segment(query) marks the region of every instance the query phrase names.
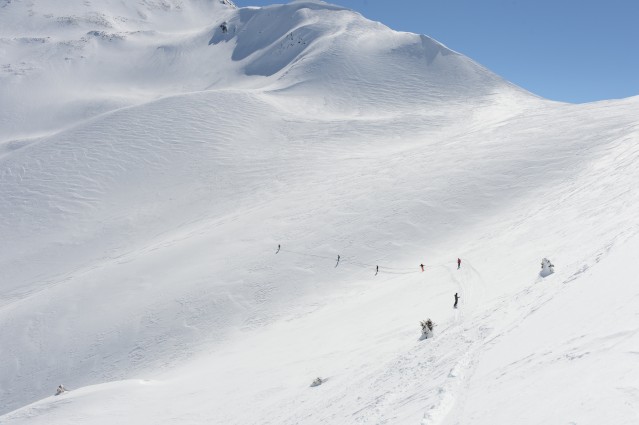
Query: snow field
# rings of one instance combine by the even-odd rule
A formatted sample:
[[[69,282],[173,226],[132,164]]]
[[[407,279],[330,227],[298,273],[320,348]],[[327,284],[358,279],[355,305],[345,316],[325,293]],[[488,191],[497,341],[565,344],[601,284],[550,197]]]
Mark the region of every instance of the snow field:
[[[61,51],[42,58],[35,43],[26,54],[17,49],[19,27],[5,26],[2,42],[12,69],[26,57],[42,72],[5,73],[0,90],[0,128],[0,236],[0,325],[0,416],[1,424],[77,423],[198,424],[391,423],[395,424],[604,423],[598,400],[614,423],[632,423],[636,418],[636,316],[632,307],[637,241],[637,98],[575,106],[548,102],[530,95],[427,37],[395,32],[352,13],[314,1],[240,11],[212,5],[211,18],[200,9],[169,2],[147,2],[144,16],[111,1],[97,7],[122,38],[91,40],[76,52],[88,58],[84,66],[69,61],[70,74],[57,66]],[[35,10],[28,34],[76,40],[97,27],[71,4],[56,17],[79,15],[73,26],[49,17],[41,2],[8,4]],[[434,339],[420,340],[419,321],[431,317],[436,324]],[[537,277],[542,256],[553,260],[557,273],[543,280]],[[73,391],[45,399],[61,382]],[[308,388],[316,376],[329,379],[320,387]],[[459,310],[452,310],[454,292],[461,293]],[[229,22],[229,34],[219,34],[221,21]],[[166,18],[183,12],[185,21]]]

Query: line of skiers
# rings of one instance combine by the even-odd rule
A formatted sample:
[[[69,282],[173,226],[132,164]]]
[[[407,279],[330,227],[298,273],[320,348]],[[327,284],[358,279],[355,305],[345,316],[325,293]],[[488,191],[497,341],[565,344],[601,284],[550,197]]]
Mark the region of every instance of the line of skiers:
[[[459,270],[461,266],[461,260],[459,257],[457,260],[457,269]],[[337,259],[335,267],[339,265],[341,259],[340,255],[337,255]],[[281,244],[278,244],[275,254],[279,253],[281,249]],[[425,270],[425,266],[423,263],[418,266],[420,267],[422,272],[426,271]],[[375,274],[376,276],[379,272],[379,265],[377,265]]]
[[[457,308],[459,298],[462,298],[457,294],[459,293],[455,293],[454,297],[455,299],[454,304],[454,308]],[[341,258],[340,255],[337,255],[337,260],[334,268],[338,267]],[[461,267],[461,259],[457,257],[457,269],[459,270]],[[281,244],[278,244],[275,254],[279,253],[281,249]],[[426,271],[425,270],[425,266],[423,263],[418,266],[420,267],[422,272]],[[376,276],[377,276],[379,272],[379,265],[376,265],[375,277]]]

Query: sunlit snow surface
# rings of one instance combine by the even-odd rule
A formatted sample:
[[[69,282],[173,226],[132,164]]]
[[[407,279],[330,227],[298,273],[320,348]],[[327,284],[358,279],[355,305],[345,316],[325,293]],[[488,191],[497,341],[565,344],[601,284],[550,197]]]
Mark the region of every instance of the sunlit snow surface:
[[[511,424],[636,424],[639,420],[639,285],[639,190],[639,98],[579,105],[554,103],[533,96],[429,38],[396,32],[339,7],[307,1],[264,8],[238,9],[218,1],[0,1],[0,416],[4,424]],[[420,321],[430,317],[436,324],[433,339],[420,340]],[[540,278],[540,262],[545,256],[555,265],[555,274]],[[60,383],[72,391],[52,396]],[[316,377],[327,379],[321,386],[309,387]],[[456,291],[461,296],[458,310],[452,308]]]

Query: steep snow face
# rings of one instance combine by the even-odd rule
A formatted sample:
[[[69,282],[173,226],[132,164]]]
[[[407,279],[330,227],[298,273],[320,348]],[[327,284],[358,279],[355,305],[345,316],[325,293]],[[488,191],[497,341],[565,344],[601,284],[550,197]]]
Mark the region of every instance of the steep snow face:
[[[632,305],[604,291],[601,282],[609,274],[615,278],[613,291],[636,299],[635,265],[613,275],[637,248],[639,193],[637,98],[575,106],[542,101],[426,37],[395,32],[341,8],[307,0],[259,9],[235,9],[219,2],[112,2],[58,8],[36,2],[3,2],[15,20],[32,21],[29,35],[58,34],[59,40],[81,40],[97,27],[86,18],[99,10],[124,37],[109,39],[98,33],[77,48],[77,60],[62,61],[64,41],[19,50],[18,33],[2,34],[11,64],[32,61],[41,67],[28,74],[2,76],[2,117],[14,126],[3,127],[0,149],[0,359],[0,423],[7,424],[136,422],[142,424],[224,423],[425,423],[549,423],[548,413],[561,404],[560,423],[580,422],[582,400],[589,400],[586,371],[612,358],[616,365],[596,373],[606,400],[619,400],[615,423],[630,422],[636,389],[626,360],[635,358],[637,318]],[[436,324],[433,339],[419,341],[419,322],[430,316]],[[616,309],[600,327],[582,326],[592,311],[602,316]],[[555,273],[541,280],[538,263],[547,256],[555,266]],[[52,393],[61,382],[74,391],[25,406]],[[47,15],[79,17],[63,30]],[[319,387],[308,388],[318,375],[329,379]],[[454,292],[461,294],[459,310],[452,310]],[[510,401],[497,417],[498,400]],[[569,384],[559,371],[570,369]],[[32,17],[18,14],[32,6]],[[525,393],[537,401],[533,410]]]
[[[227,33],[218,28],[210,42],[216,44],[227,42],[235,42],[231,60],[244,61],[243,72],[249,76],[278,77],[268,88],[284,91],[295,106],[291,112],[313,113],[330,110],[342,115],[398,114],[417,109],[432,109],[432,104],[480,102],[498,103],[493,97],[503,96],[528,98],[532,95],[511,85],[499,77],[465,57],[454,52],[429,37],[406,33],[398,33],[379,23],[369,21],[351,11],[319,2],[301,1],[282,6],[274,6],[257,9],[243,9],[229,21]],[[313,95],[321,91],[325,96],[318,103]],[[355,96],[359,102],[350,101]]]

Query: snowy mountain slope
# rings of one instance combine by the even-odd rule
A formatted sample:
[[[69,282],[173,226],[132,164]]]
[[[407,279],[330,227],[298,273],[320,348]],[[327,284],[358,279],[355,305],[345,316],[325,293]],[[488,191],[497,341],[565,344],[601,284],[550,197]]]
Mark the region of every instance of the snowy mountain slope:
[[[221,50],[206,49],[205,36],[236,9],[231,2],[218,0],[189,0],[103,1],[99,2],[72,0],[63,2],[37,1],[6,1],[0,4],[0,106],[0,124],[2,141],[31,137],[53,132],[89,117],[125,106],[136,104],[171,93],[199,89],[220,76],[214,60]],[[202,40],[201,47],[193,40]]]
[[[637,338],[627,338],[629,331],[615,332],[620,320],[636,326],[633,307],[619,293],[630,299],[638,294],[627,285],[603,286],[602,281],[614,276],[613,283],[623,283],[638,270],[629,259],[636,248],[636,236],[623,244],[624,251],[615,249],[599,258],[598,272],[587,271],[567,279],[554,275],[550,281],[529,286],[515,297],[504,298],[477,316],[482,326],[473,325],[473,317],[465,317],[465,309],[439,323],[438,337],[430,341],[417,341],[414,329],[399,325],[423,314],[424,298],[431,298],[434,289],[401,276],[373,289],[369,282],[313,313],[288,319],[273,328],[251,334],[156,382],[122,382],[76,390],[61,397],[53,397],[5,416],[8,423],[106,423],[114,418],[138,423],[258,423],[267,420],[280,423],[317,423],[329,421],[420,423],[469,423],[541,423],[545,421],[592,423],[611,417],[616,423],[633,423],[633,390],[636,381],[631,368]],[[467,295],[471,285],[480,288],[475,269],[465,262],[458,278],[448,278],[442,290],[458,279]],[[317,389],[309,389],[306,378],[331,369],[328,381]],[[463,310],[467,305],[478,297],[464,298]],[[487,407],[507,396],[509,402]],[[593,317],[602,319],[601,325],[590,324]],[[444,278],[447,270],[428,277]],[[595,406],[612,406],[609,412]],[[158,410],[156,400],[166,400]],[[495,369],[488,376],[481,369]],[[505,353],[494,353],[501,346]]]
[[[159,0],[143,2],[66,2],[62,8],[45,1],[6,2],[0,10],[0,67],[0,140],[8,150],[24,145],[35,137],[52,133],[99,114],[169,95],[218,88],[288,89],[303,102],[306,109],[317,109],[306,94],[321,90],[326,94],[320,105],[330,101],[339,113],[359,113],[349,98],[357,96],[364,114],[370,114],[375,106],[380,111],[406,112],[409,108],[455,97],[459,100],[499,94],[505,86],[514,91],[519,90],[468,59],[451,51],[428,37],[396,32],[347,10],[322,3],[304,1],[264,8],[237,9],[217,0]]]
[[[601,276],[635,250],[638,196],[631,189],[637,178],[637,98],[578,106],[553,103],[531,96],[427,38],[393,32],[345,10],[317,2],[296,2],[291,5],[235,10],[208,4],[228,22],[228,32],[203,18],[187,32],[159,26],[177,49],[174,62],[156,62],[157,75],[144,60],[120,65],[125,68],[147,67],[145,79],[111,69],[106,74],[122,90],[152,82],[148,93],[126,105],[163,94],[162,98],[86,119],[65,106],[72,127],[23,143],[11,141],[0,159],[0,233],[5,243],[0,250],[0,320],[4,331],[0,336],[0,412],[5,413],[48,395],[61,381],[75,391],[1,416],[2,423],[98,423],[115,418],[137,423],[348,423],[470,423],[525,423],[514,409],[527,398],[510,396],[513,408],[498,417],[482,409],[507,394],[527,393],[509,364],[530,364],[544,371],[543,387],[564,404],[561,419],[574,420],[587,392],[566,396],[565,386],[578,386],[592,359],[624,358],[636,339],[592,357],[578,356],[589,347],[573,345],[566,335],[579,332],[589,312],[621,311],[604,329],[583,330],[584,340],[630,335],[637,324],[630,305],[599,291]],[[549,346],[574,356],[568,385],[557,371],[563,360],[549,361],[544,350]],[[606,398],[611,400],[628,363],[621,361],[601,378]],[[435,340],[418,341],[418,322],[430,315],[438,325]],[[537,280],[538,261],[548,255],[559,270],[550,279]],[[618,275],[615,290],[634,296],[629,284],[633,269]],[[527,424],[548,420],[543,404],[526,415]],[[317,389],[306,387],[318,373],[330,379]],[[308,42],[305,48],[287,45],[289,34]],[[157,50],[155,42],[137,40],[139,51]],[[453,292],[462,294],[461,310],[451,310]],[[198,63],[210,65],[220,76],[214,82]],[[575,316],[563,317],[561,307],[570,301]],[[630,410],[619,409],[619,423],[632,418]],[[547,332],[531,340],[523,338],[539,327]],[[94,51],[97,63],[110,54],[102,49]],[[632,406],[633,385],[622,386]],[[554,329],[553,323],[568,320],[571,326]],[[120,44],[113,54],[136,50]],[[463,257],[462,270],[455,270],[454,260]],[[489,384],[500,375],[504,386]],[[607,302],[589,309],[596,298]]]
[[[638,270],[632,259],[637,253],[639,239],[635,233],[618,238],[617,243],[588,260],[567,279],[558,280],[554,277],[548,282],[555,286],[550,288],[530,287],[509,301],[510,305],[492,317],[493,323],[511,323],[493,332],[476,359],[472,376],[466,376],[456,397],[457,401],[445,423],[506,423],[516,417],[520,423],[609,423],[629,424],[637,422],[637,350],[639,346],[635,301],[639,295],[635,285],[630,284]]]

